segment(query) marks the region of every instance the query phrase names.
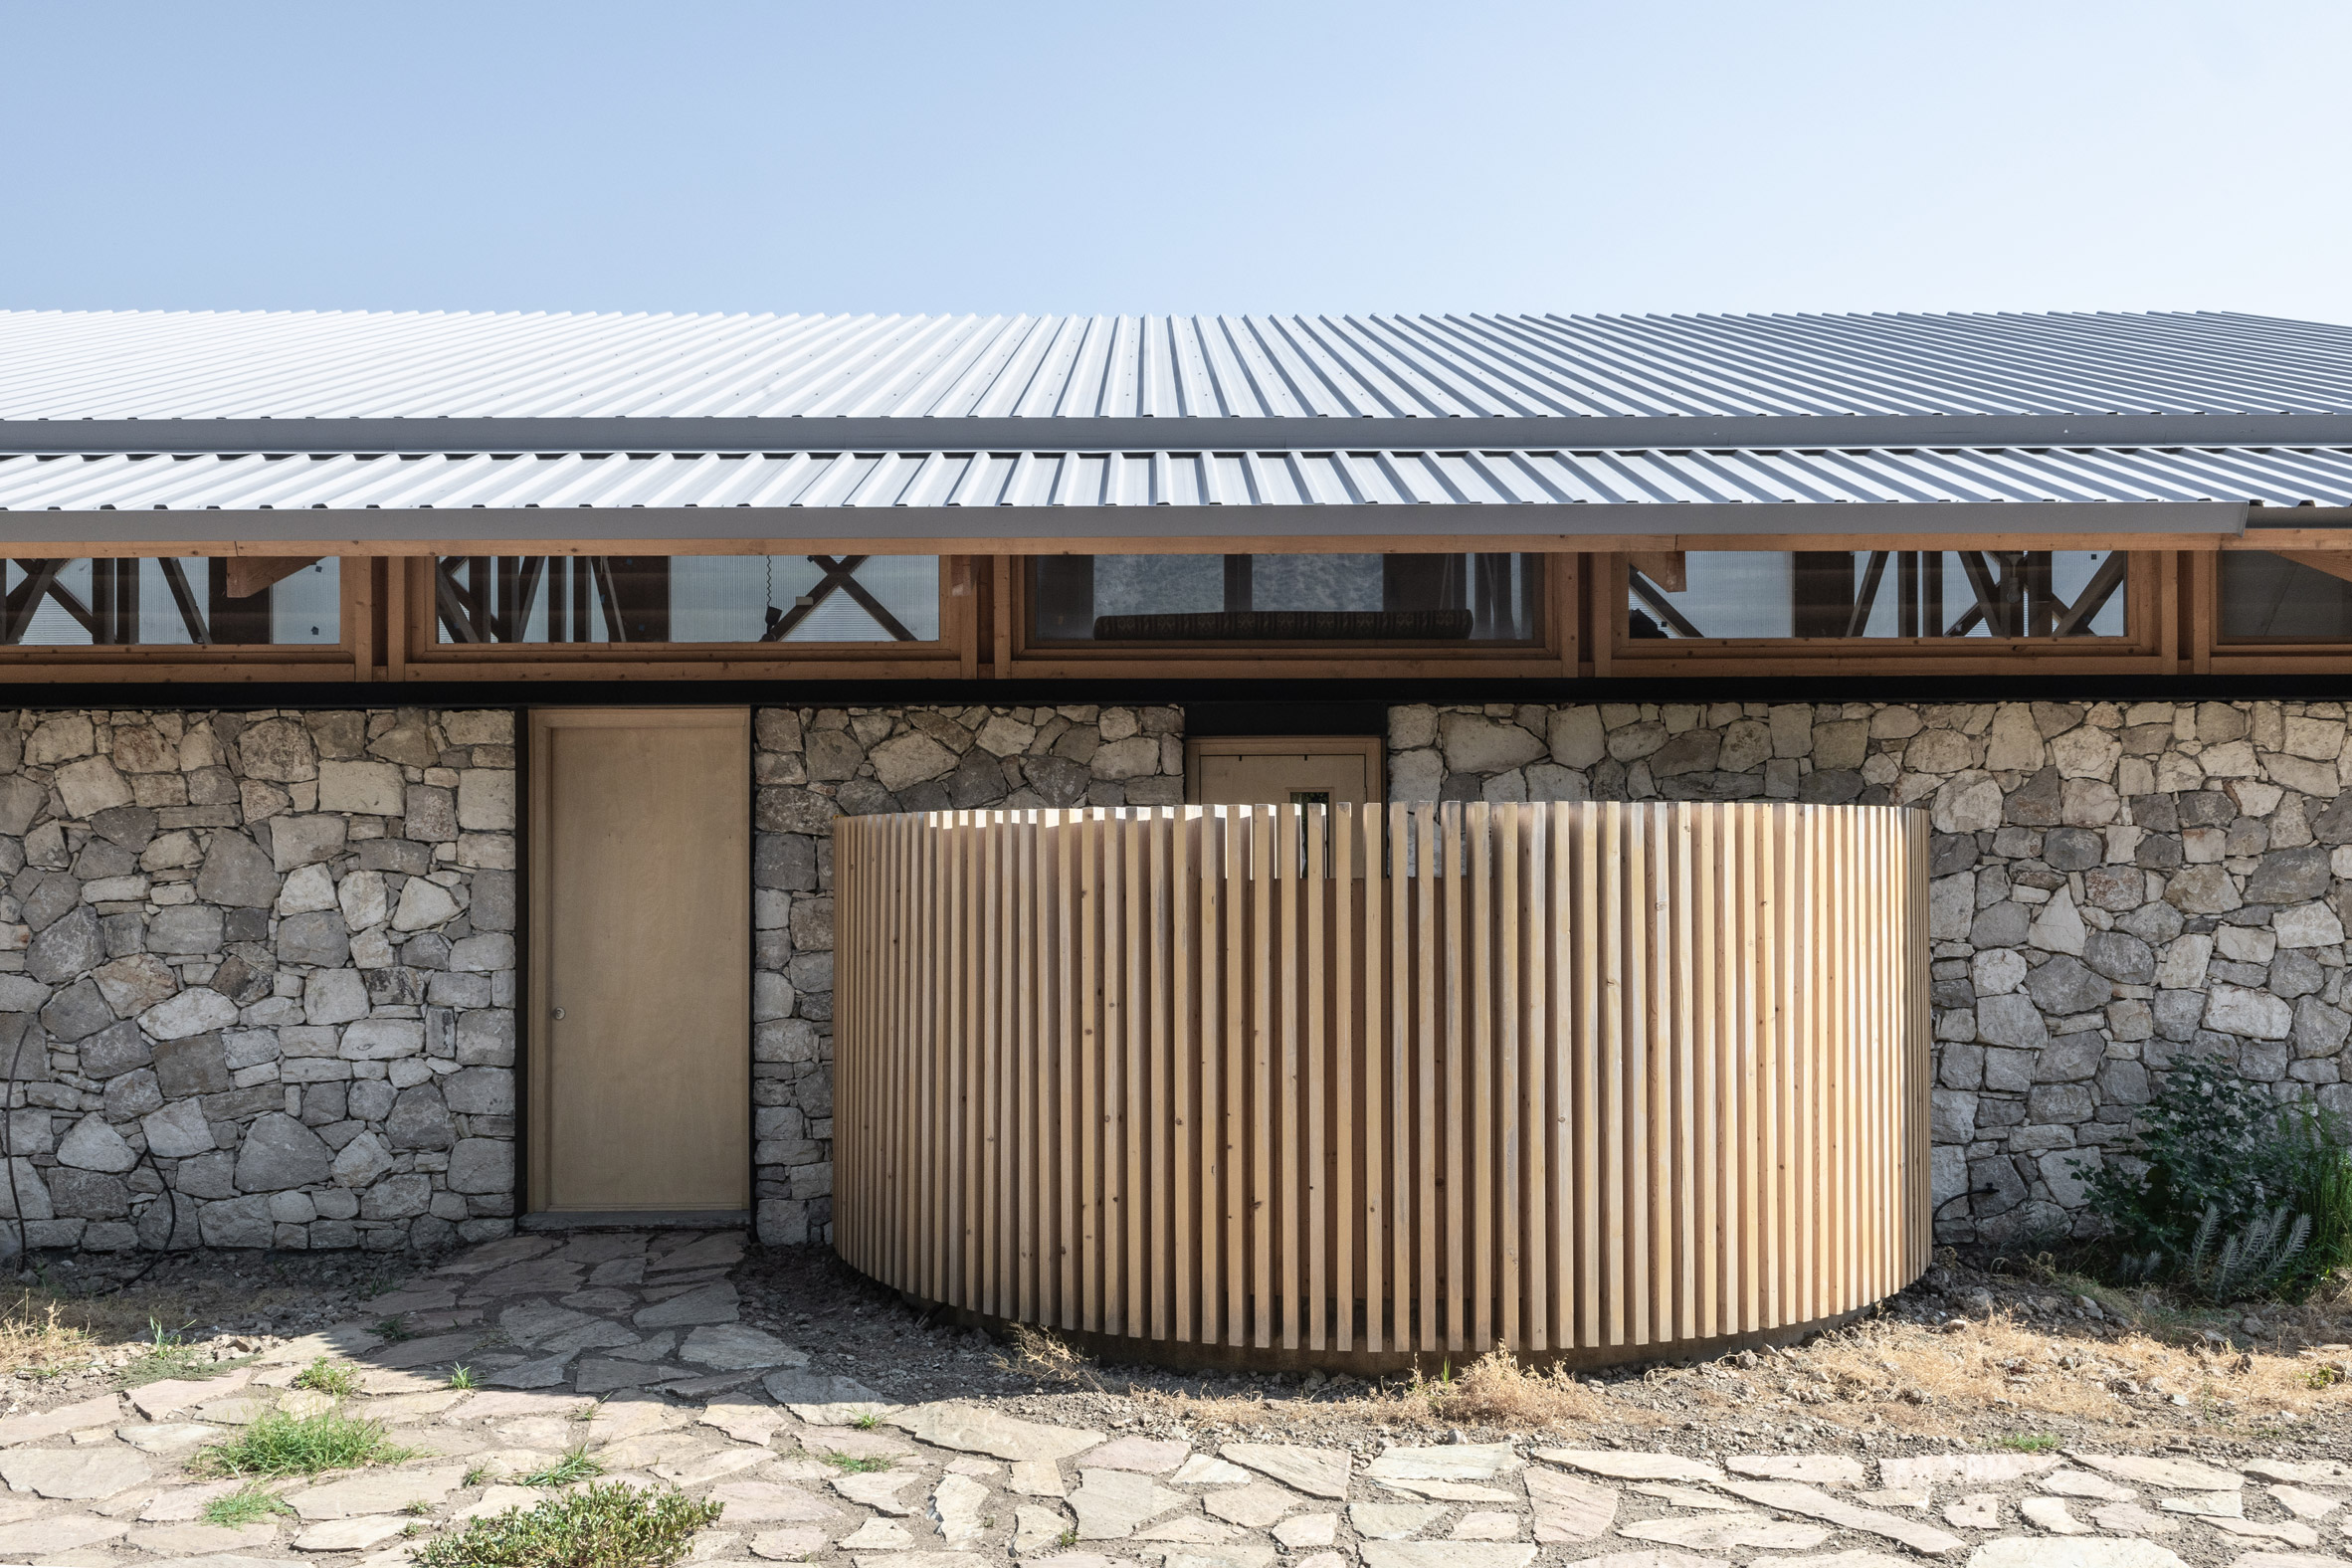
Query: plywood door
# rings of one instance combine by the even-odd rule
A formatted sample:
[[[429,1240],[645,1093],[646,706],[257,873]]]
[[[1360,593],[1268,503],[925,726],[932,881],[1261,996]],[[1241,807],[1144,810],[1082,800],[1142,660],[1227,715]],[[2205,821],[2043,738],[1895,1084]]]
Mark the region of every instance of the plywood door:
[[[1188,797],[1191,803],[1221,805],[1290,804],[1361,805],[1382,801],[1382,744],[1375,737],[1253,737],[1194,740],[1188,746]]]
[[[571,710],[533,715],[533,1004],[531,1208],[548,1212],[739,1210],[749,1201],[749,747],[747,710]]]

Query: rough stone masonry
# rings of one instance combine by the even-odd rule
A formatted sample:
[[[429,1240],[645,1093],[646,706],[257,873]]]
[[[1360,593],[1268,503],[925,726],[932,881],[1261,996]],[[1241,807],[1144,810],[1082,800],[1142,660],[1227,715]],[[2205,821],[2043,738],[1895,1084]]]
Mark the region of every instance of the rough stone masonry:
[[[407,1249],[503,1236],[512,1230],[516,918],[515,756],[510,712],[399,710],[200,712],[53,711],[0,715],[0,1055],[8,1063],[8,1181],[0,1186],[0,1246],[58,1246],[103,1251],[174,1246]]]
[[[1931,918],[1935,1061],[1932,1183],[1940,1239],[1996,1241],[2090,1228],[2075,1160],[2095,1165],[2121,1139],[2162,1070],[2182,1052],[2219,1055],[2246,1078],[2352,1113],[2342,1055],[2352,1024],[2344,917],[2352,881],[2352,752],[2342,703],[2245,702],[1398,706],[1390,712],[1390,782],[1394,800],[1779,800],[1915,806],[1932,814]]]
[[[830,1241],[832,1181],[833,938],[832,822],[837,816],[1005,806],[1017,808],[1179,804],[1183,798],[1182,714],[1176,708],[1071,705],[914,708],[762,708],[755,712],[754,1026],[756,1234],[768,1245]]]

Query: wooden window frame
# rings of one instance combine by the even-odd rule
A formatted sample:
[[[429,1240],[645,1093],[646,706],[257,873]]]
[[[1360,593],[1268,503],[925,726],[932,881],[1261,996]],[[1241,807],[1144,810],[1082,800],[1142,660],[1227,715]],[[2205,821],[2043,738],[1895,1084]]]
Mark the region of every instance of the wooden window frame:
[[[1538,636],[1534,642],[1480,648],[1475,645],[1363,645],[1338,648],[1323,644],[1130,644],[1033,643],[1030,639],[1029,554],[991,557],[992,665],[995,675],[1028,679],[1096,678],[1170,669],[1192,678],[1408,679],[1477,675],[1503,679],[1576,676],[1580,654],[1578,605],[1581,556],[1521,549],[1543,559]],[[1432,551],[1450,541],[1401,539],[1388,553]],[[1255,553],[1309,554],[1298,549]],[[1213,553],[1165,549],[1156,553]]]
[[[433,577],[437,555],[388,557],[388,573],[400,579],[390,620],[404,654],[393,680],[693,680],[770,679],[785,675],[804,680],[965,677],[973,674],[978,635],[974,557],[939,554],[939,638],[930,642],[449,644],[440,642]],[[548,555],[587,555],[590,551],[549,549]],[[781,554],[787,552],[735,550],[733,554]]]
[[[2193,603],[2198,607],[2195,621],[2199,634],[2199,672],[2229,675],[2339,675],[2352,671],[2352,638],[2343,641],[2230,640],[2221,623],[2220,561],[2223,553],[2236,550],[2269,554],[2298,554],[2300,541],[2255,539],[2197,554],[2191,567]]]
[[[367,679],[366,662],[355,649],[373,612],[366,557],[338,556],[338,640],[330,643],[304,644],[0,645],[0,678],[22,683],[123,683],[221,681],[346,682]],[[228,552],[144,549],[111,545],[82,547],[70,559],[165,559],[199,563],[236,558]]]
[[[1754,676],[1762,674],[1984,675],[2053,674],[2165,674],[2178,663],[2178,638],[2173,628],[2171,552],[2068,542],[2065,547],[2123,549],[2129,555],[2125,580],[2127,631],[2120,637],[2037,638],[1756,638],[1637,639],[1629,635],[1629,551],[1595,556],[1595,674],[1618,677]],[[1714,552],[1790,553],[1742,539],[1702,545],[1677,544],[1676,548]],[[1928,549],[1930,541],[1860,541],[1837,548]]]

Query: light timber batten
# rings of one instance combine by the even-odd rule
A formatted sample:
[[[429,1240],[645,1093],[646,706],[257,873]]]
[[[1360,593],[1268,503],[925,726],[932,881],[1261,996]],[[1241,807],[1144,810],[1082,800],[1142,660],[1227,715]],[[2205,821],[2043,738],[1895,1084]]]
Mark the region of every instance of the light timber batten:
[[[1916,811],[1805,805],[1448,804],[1436,807],[1213,807],[973,811],[839,819],[835,827],[842,941],[836,1050],[838,1246],[851,1265],[900,1290],[982,1317],[1026,1320],[1162,1359],[1370,1366],[1500,1349],[1598,1364],[1777,1336],[1855,1311],[1913,1279],[1928,1260],[1926,823]]]

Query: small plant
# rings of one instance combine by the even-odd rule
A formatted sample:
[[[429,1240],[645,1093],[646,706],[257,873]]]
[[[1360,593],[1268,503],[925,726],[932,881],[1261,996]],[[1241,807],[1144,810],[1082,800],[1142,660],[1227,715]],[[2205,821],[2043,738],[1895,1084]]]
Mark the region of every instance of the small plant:
[[[2059,1448],[2061,1440],[2055,1434],[2037,1433],[2011,1435],[2000,1439],[2001,1446],[2012,1451],[2033,1454],[2052,1452]]]
[[[2343,1379],[2343,1373],[2336,1367],[2324,1364],[2313,1368],[2306,1374],[2304,1381],[2307,1385],[2315,1390],[2329,1388]]]
[[[433,1541],[414,1556],[415,1568],[667,1568],[685,1558],[695,1530],[718,1520],[721,1504],[692,1500],[674,1490],[646,1492],[616,1481],[553,1497],[529,1509],[511,1509],[495,1516],[471,1520],[463,1531]]]
[[[553,1464],[518,1477],[519,1484],[540,1487],[551,1487],[568,1485],[603,1473],[603,1464],[586,1454],[584,1447],[575,1447]]]
[[[202,1522],[226,1528],[239,1528],[278,1514],[292,1514],[294,1510],[276,1495],[258,1483],[250,1483],[231,1493],[212,1499],[205,1504],[201,1512]]]
[[[888,1470],[891,1467],[891,1461],[885,1457],[857,1457],[834,1451],[822,1456],[823,1462],[833,1466],[846,1473],[868,1473]]]
[[[1074,1547],[1078,1542],[1077,1530],[1073,1527],[1065,1530],[1057,1539],[1057,1546],[1064,1548]]]
[[[2213,1249],[2223,1218],[2219,1205],[2209,1207],[2194,1239],[2184,1273],[2189,1285],[2212,1300],[2227,1302],[2265,1292],[2286,1277],[2308,1242],[2313,1222],[2308,1215],[2292,1215],[2284,1205],[2255,1213],[2246,1227],[2224,1241],[2217,1256]]]
[[[406,1514],[414,1516],[430,1516],[434,1510],[434,1505],[430,1502],[422,1499],[418,1499],[407,1504],[400,1511]]]
[[[252,1362],[251,1356],[214,1360],[183,1339],[181,1331],[193,1324],[183,1323],[180,1330],[166,1328],[157,1317],[148,1317],[148,1343],[141,1353],[120,1372],[118,1382],[125,1389],[168,1379],[206,1379]]]
[[[874,1431],[881,1426],[880,1418],[872,1413],[866,1413],[855,1418],[852,1424],[856,1429],[863,1431]]]
[[[412,1333],[404,1327],[399,1317],[388,1317],[377,1322],[374,1326],[374,1332],[387,1342],[396,1343],[415,1337]]]
[[[420,1452],[390,1444],[381,1422],[347,1417],[336,1409],[298,1418],[273,1409],[228,1441],[200,1449],[192,1467],[201,1472],[229,1476],[269,1476],[317,1473],[323,1470],[399,1463]]]
[[[353,1397],[359,1393],[359,1377],[356,1369],[346,1365],[333,1363],[321,1357],[315,1359],[294,1378],[294,1386],[327,1394],[338,1399]]]
[[[491,1473],[486,1467],[476,1466],[466,1471],[461,1483],[463,1488],[472,1488],[483,1484],[490,1478]]]
[[[452,1390],[473,1390],[478,1386],[475,1372],[468,1365],[456,1364],[451,1367],[447,1385]]]

